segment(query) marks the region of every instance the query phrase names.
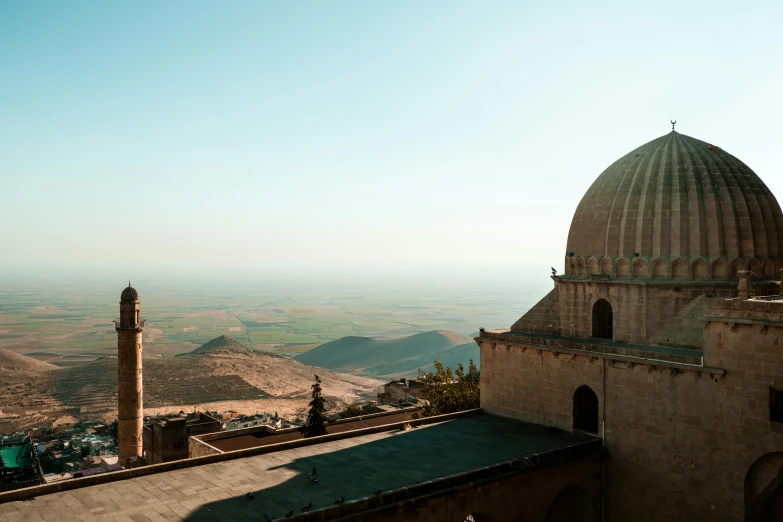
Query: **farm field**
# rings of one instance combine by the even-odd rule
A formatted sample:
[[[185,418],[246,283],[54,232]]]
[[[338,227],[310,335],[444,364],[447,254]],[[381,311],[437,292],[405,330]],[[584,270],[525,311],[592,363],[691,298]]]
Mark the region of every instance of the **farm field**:
[[[464,363],[469,357],[457,349],[435,353],[437,341],[425,342],[416,358],[406,351],[404,362],[382,360],[365,371],[346,362],[337,372],[327,370],[329,364],[313,362],[319,369],[294,359],[296,355],[347,337],[393,355],[391,346],[410,347],[408,336],[420,334],[417,338],[452,337],[474,349],[468,337],[480,328],[508,327],[540,297],[536,293],[526,292],[520,286],[440,285],[425,283],[399,283],[312,281],[279,278],[218,281],[168,278],[150,278],[132,282],[140,295],[142,316],[145,320],[144,341],[145,412],[169,413],[191,408],[229,410],[241,412],[276,411],[289,418],[304,415],[313,373],[322,375],[330,408],[339,408],[357,400],[371,398],[388,375],[400,376],[431,363],[431,358],[452,355]],[[119,311],[119,295],[128,283],[121,280],[61,278],[56,280],[11,280],[0,276],[0,432],[10,432],[24,427],[46,425],[69,417],[110,422],[116,414],[116,372],[117,338],[113,322]],[[226,335],[249,350],[245,353],[185,355],[213,339]]]
[[[189,351],[218,336],[227,335],[250,349],[288,355],[302,353],[322,344],[348,336],[363,336],[384,340],[435,330],[448,330],[469,336],[480,328],[508,327],[540,297],[539,293],[526,293],[518,287],[485,289],[479,286],[408,284],[309,282],[297,278],[212,281],[180,279],[174,280],[150,278],[132,282],[140,293],[142,317],[146,320],[144,335],[144,357],[167,358]],[[105,356],[116,355],[116,336],[112,320],[117,317],[119,296],[126,283],[121,280],[74,280],[56,281],[3,281],[0,285],[0,347],[62,367],[78,366]]]

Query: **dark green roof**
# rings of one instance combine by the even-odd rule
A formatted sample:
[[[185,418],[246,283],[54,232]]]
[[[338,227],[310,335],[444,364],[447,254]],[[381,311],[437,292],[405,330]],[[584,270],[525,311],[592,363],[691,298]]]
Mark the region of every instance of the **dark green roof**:
[[[34,449],[31,443],[28,442],[20,446],[9,446],[0,448],[0,469],[14,469],[35,466],[35,460],[33,454]]]

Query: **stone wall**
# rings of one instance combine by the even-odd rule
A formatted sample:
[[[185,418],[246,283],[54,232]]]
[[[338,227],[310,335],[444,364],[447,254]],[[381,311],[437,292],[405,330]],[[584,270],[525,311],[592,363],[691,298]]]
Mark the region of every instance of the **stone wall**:
[[[187,427],[187,432],[188,436],[195,436],[210,433],[219,432],[222,426],[220,421],[204,413],[199,413],[199,419],[194,421],[188,420]]]
[[[511,330],[518,331],[539,333],[557,335],[561,335],[560,312],[560,304],[559,287],[557,286],[552,290],[537,303],[521,318],[511,326]]]
[[[560,299],[559,304],[560,334],[566,336],[590,338],[592,334],[592,312],[594,304],[600,299],[608,300],[613,309],[613,339],[638,344],[646,344],[695,299],[701,296],[714,297],[731,297],[736,295],[736,282],[698,282],[688,281],[666,282],[645,282],[590,279],[576,280],[557,280]],[[683,341],[679,339],[669,344],[683,346]],[[691,326],[700,331],[702,324],[697,324]],[[697,335],[696,340],[699,344],[691,348],[700,348],[700,339]],[[666,341],[655,338],[660,342]]]
[[[185,418],[179,417],[153,422],[149,431],[145,426],[144,436],[150,438],[149,445],[145,439],[145,448],[149,447],[150,449],[147,454],[147,464],[158,464],[175,460],[188,458],[189,453],[188,442],[188,430]]]
[[[597,353],[557,353],[557,349],[493,339],[479,339],[481,350],[482,408],[489,413],[572,430],[574,391],[581,385],[589,385],[599,399],[599,430],[604,432],[608,455],[606,469],[607,493],[607,521],[700,520],[734,521],[744,519],[746,478],[755,461],[770,453],[783,451],[783,425],[769,421],[769,386],[783,388],[783,324],[775,324],[772,305],[711,299],[707,304],[709,319],[704,331],[704,367],[631,358],[622,361]]]
[[[221,450],[210,446],[211,450],[203,448],[203,445],[199,445],[198,442],[205,442],[208,446],[214,441],[233,438],[248,435],[271,434],[282,434],[300,431],[300,427],[295,427],[276,429],[268,425],[263,425],[224,431],[215,431],[191,436],[188,444],[190,457],[203,456],[214,452],[223,453]],[[382,412],[363,415],[343,419],[339,419],[329,424],[336,425],[364,420],[397,415],[401,413],[417,411],[419,406],[409,406],[411,407],[401,408],[391,411]]]
[[[142,354],[142,327],[135,329],[118,329],[118,448],[119,462],[124,465],[127,459],[132,457],[141,456],[143,451],[143,397]]]
[[[201,457],[211,455],[215,455],[223,453],[223,452],[207,443],[200,440],[196,437],[190,437],[188,443],[188,454],[189,458]]]

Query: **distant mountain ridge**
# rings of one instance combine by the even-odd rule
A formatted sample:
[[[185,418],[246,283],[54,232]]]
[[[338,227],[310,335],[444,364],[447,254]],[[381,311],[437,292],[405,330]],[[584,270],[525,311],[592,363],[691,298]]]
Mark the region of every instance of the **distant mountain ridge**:
[[[472,338],[447,330],[437,330],[395,339],[381,340],[366,337],[348,336],[319,346],[296,356],[297,360],[305,364],[341,372],[352,372],[369,376],[415,376],[419,368],[427,371],[431,370],[436,359],[440,360],[444,365],[456,367],[459,362],[466,366],[471,358],[479,365],[479,348]]]

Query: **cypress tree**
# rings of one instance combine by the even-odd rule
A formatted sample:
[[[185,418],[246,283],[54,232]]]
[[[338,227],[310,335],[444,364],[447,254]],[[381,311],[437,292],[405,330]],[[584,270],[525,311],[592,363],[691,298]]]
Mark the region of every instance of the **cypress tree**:
[[[312,437],[326,434],[325,402],[321,394],[321,381],[318,375],[315,375],[315,381],[312,387],[312,399],[309,405],[310,407],[305,425],[299,430],[305,437]]]

